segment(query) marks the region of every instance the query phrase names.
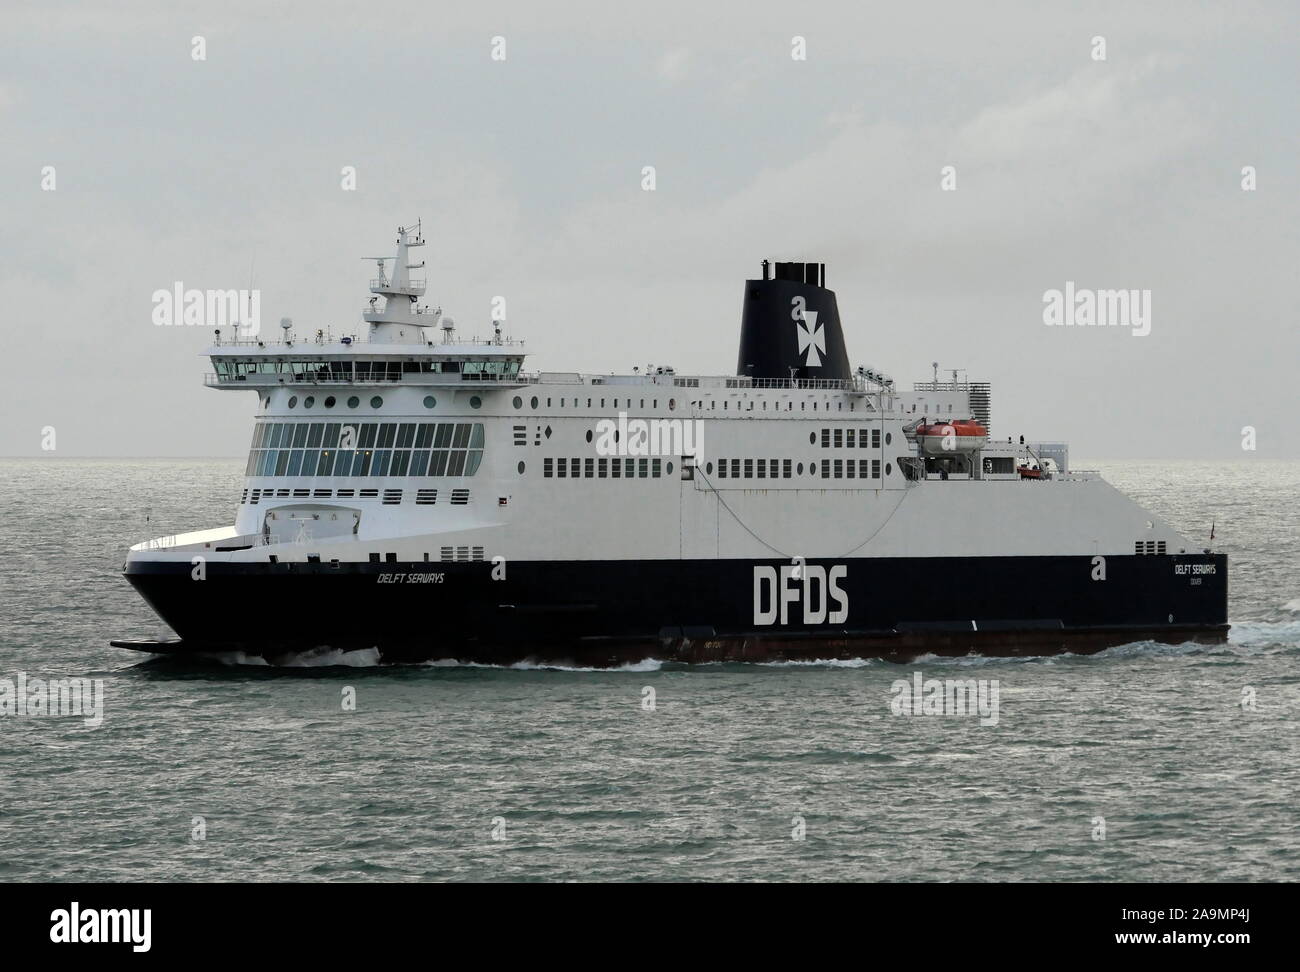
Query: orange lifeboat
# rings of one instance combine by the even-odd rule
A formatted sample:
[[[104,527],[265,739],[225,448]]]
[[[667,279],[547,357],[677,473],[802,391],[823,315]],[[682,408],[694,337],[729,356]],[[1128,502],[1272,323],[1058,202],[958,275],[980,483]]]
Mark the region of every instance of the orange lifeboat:
[[[1022,479],[1041,479],[1043,476],[1043,471],[1037,466],[1030,467],[1022,465],[1017,468],[1019,474]]]
[[[977,421],[969,419],[939,422],[924,424],[917,427],[915,435],[923,450],[928,455],[947,455],[971,453],[982,447],[988,441],[987,429]]]

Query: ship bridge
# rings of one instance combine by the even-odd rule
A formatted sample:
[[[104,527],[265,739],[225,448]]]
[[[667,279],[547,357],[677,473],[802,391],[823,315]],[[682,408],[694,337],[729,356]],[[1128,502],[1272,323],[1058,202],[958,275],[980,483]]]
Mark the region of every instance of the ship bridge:
[[[212,361],[213,371],[205,376],[206,386],[220,388],[333,385],[442,385],[489,381],[498,385],[518,385],[525,353],[522,341],[515,342],[501,333],[501,321],[493,321],[489,336],[458,339],[454,319],[420,301],[427,288],[426,278],[410,273],[424,268],[424,262],[410,263],[409,250],[425,245],[419,221],[413,228],[398,228],[396,257],[365,257],[378,263],[378,276],[370,280],[372,296],[360,316],[362,326],[350,333],[335,334],[332,328],[320,328],[304,341],[295,336],[292,319],[282,318],[280,338],[225,336],[217,329],[214,344],[204,352]]]

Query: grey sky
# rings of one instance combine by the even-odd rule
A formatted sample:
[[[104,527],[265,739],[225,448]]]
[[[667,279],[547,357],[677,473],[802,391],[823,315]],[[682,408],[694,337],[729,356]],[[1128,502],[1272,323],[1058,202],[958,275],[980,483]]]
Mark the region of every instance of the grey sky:
[[[0,454],[40,454],[41,428],[55,426],[59,455],[238,455],[247,449],[254,396],[204,389],[206,328],[154,327],[150,294],[168,287],[233,288],[260,287],[264,328],[289,315],[302,331],[355,323],[372,269],[359,256],[390,252],[396,224],[425,219],[430,296],[468,332],[486,332],[493,295],[508,298],[508,331],[534,349],[529,368],[610,372],[652,362],[690,373],[730,373],[735,366],[742,284],[766,258],[822,260],[839,301],[852,361],[887,371],[907,387],[936,361],[994,383],[994,434],[1069,439],[1075,456],[1282,458],[1298,454],[1295,301],[1300,235],[1297,123],[1300,8],[1290,4],[920,4],[564,4],[284,4],[236,3],[6,3],[0,45],[0,293],[7,366]],[[1079,287],[1151,289],[1152,332],[1044,327],[1042,294],[1073,279]],[[1241,452],[1242,425],[1258,428],[1258,453]],[[340,190],[342,166],[358,167],[358,191]],[[957,167],[957,191],[940,191],[942,166]],[[1258,190],[1241,191],[1241,168],[1256,166]],[[644,165],[657,167],[657,191],[640,190]],[[807,61],[790,59],[792,36],[807,38]],[[191,60],[191,36],[206,38],[207,61]],[[489,58],[493,36],[506,37],[506,62]],[[40,190],[45,165],[57,167],[57,190]],[[1106,61],[1090,57],[1095,35],[1106,38]]]

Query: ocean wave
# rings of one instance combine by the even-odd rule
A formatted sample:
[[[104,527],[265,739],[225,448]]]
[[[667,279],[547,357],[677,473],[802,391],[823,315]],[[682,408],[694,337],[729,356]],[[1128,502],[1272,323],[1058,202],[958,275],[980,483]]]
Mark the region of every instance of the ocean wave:
[[[645,659],[616,666],[601,667],[593,666],[582,666],[571,663],[524,660],[519,662],[498,664],[463,661],[452,659],[441,659],[421,663],[422,667],[487,669],[529,671],[551,671],[574,672],[610,673],[629,672],[634,673],[659,671],[665,663],[659,659]]]
[[[847,668],[851,669],[867,667],[881,662],[881,659],[865,658],[856,658],[854,659],[825,659],[791,660],[760,662],[756,664],[762,667],[790,668],[811,667],[838,668]]]
[[[202,653],[201,658],[232,667],[248,666],[278,668],[350,667],[359,668],[379,667],[381,663],[377,649],[373,648],[366,649],[344,650],[326,647],[267,658],[239,651]]]
[[[1300,646],[1300,620],[1275,622],[1271,621],[1243,621],[1233,622],[1229,635],[1229,644],[1247,647],[1258,647],[1278,645]]]

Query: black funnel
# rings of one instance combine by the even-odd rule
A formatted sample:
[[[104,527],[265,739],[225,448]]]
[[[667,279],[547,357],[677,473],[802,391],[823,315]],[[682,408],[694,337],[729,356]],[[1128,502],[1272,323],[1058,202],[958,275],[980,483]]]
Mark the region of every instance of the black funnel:
[[[817,263],[775,263],[775,279],[769,279],[769,262],[763,261],[763,280],[746,280],[737,372],[739,376],[761,379],[849,379],[851,375],[834,292],[825,288],[825,265]]]

